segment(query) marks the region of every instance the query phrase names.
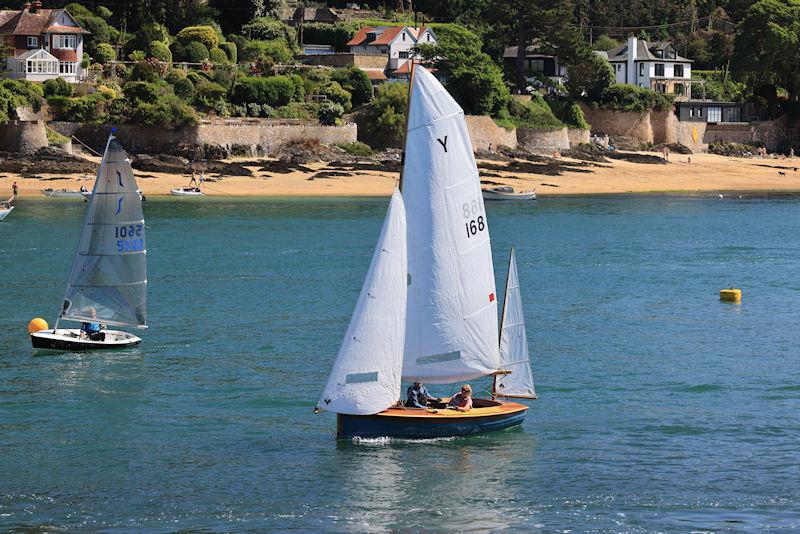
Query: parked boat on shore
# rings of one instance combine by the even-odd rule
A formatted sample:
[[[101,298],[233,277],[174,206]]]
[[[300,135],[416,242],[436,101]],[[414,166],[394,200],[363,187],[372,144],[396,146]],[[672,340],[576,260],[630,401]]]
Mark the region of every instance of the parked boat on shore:
[[[170,195],[174,196],[187,197],[198,197],[205,196],[205,192],[204,194],[199,187],[182,187],[180,188],[175,188],[170,190]]]
[[[64,188],[60,189],[47,188],[40,191],[45,196],[49,198],[75,198],[80,199],[84,198],[84,191],[72,189],[70,190]]]
[[[482,189],[482,195],[485,200],[536,200],[536,194],[535,190],[517,192],[512,186],[504,186],[506,185]]]

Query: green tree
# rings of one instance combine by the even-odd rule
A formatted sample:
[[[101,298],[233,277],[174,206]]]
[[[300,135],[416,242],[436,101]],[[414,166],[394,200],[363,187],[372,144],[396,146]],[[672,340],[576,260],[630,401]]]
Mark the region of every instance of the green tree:
[[[185,56],[186,61],[194,63],[200,63],[209,58],[209,50],[203,43],[196,41],[192,41],[185,46]]]
[[[237,51],[237,47],[235,43],[231,42],[221,42],[219,46],[226,54],[230,62],[234,63],[238,63]]]
[[[365,132],[372,146],[391,146],[400,147],[403,141],[408,90],[407,84],[398,83],[382,84],[377,88],[372,109],[367,115]]]
[[[154,41],[149,44],[148,50],[148,57],[151,57],[163,62],[170,63],[172,62],[172,54],[169,47],[165,42],[159,41]]]
[[[228,57],[222,49],[218,48],[214,48],[209,51],[209,57],[212,62],[218,64],[229,63]]]
[[[61,78],[47,79],[43,84],[44,97],[59,96],[71,97],[73,93],[73,89],[72,85]]]
[[[322,124],[333,125],[340,121],[344,113],[344,108],[340,104],[330,101],[321,102],[316,114]]]
[[[595,101],[599,100],[604,90],[616,82],[615,74],[609,62],[592,51],[589,51],[584,61],[574,63],[568,67],[569,80],[567,84],[568,91],[573,98],[586,98],[591,101]]]
[[[347,91],[338,83],[334,81],[330,81],[317,89],[318,94],[326,96],[328,100],[336,103],[342,106],[346,112],[352,108],[351,94]]]
[[[351,93],[352,99],[352,105],[356,107],[370,102],[374,95],[374,90],[371,81],[364,71],[356,67],[352,67],[349,69],[336,69],[330,78],[337,82],[346,90]]]
[[[97,46],[94,57],[95,62],[99,63],[104,65],[113,61],[116,59],[116,51],[110,44],[106,43],[102,43]]]
[[[242,27],[241,33],[249,38],[257,40],[282,40],[292,49],[297,48],[297,39],[295,29],[277,20],[266,17],[257,17]]]
[[[592,42],[592,48],[595,50],[604,51],[608,51],[618,46],[619,46],[620,42],[606,35],[602,35]]]
[[[220,40],[216,30],[212,26],[204,25],[199,26],[192,26],[184,28],[177,34],[177,39],[186,46],[193,42],[198,42],[204,45],[208,49],[212,49],[218,47]]]

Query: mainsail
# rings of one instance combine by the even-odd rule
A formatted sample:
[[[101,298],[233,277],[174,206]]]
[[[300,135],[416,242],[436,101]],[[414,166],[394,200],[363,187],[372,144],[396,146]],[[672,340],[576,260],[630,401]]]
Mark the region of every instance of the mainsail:
[[[364,283],[344,339],[317,408],[342,414],[361,415],[378,413],[396,403],[399,398],[406,310],[406,279],[407,265],[406,216],[402,197],[397,189],[392,197],[384,224]]]
[[[124,325],[146,327],[146,253],[145,228],[141,200],[128,156],[114,137],[110,136],[87,208],[82,232],[70,273],[60,318],[81,321],[95,321],[113,325]]]
[[[534,387],[521,298],[515,255],[515,251],[512,247],[509,262],[508,275],[504,300],[500,339],[500,355],[503,369],[511,371],[511,375],[498,375],[495,389],[498,396],[537,398]]]
[[[463,111],[440,83],[424,68],[416,65],[410,95],[402,190],[408,221],[408,296],[403,379],[437,383],[449,383],[468,380],[487,375],[499,369],[500,359],[498,350],[496,292],[488,227],[477,169]]]

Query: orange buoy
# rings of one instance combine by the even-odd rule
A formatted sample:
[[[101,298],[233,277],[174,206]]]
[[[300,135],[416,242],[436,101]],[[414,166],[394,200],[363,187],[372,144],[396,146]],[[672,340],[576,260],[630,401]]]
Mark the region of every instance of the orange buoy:
[[[28,324],[28,334],[48,329],[48,323],[42,318],[37,317],[31,320]]]
[[[720,300],[730,302],[741,302],[742,293],[741,289],[729,288],[720,290]]]

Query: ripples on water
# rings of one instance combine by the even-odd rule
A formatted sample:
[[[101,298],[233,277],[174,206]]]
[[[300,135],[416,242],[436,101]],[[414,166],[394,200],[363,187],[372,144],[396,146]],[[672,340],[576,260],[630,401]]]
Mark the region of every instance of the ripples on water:
[[[797,313],[800,202],[793,198],[630,197],[543,199],[535,205],[490,204],[489,211],[498,284],[502,287],[508,248],[516,244],[539,399],[522,428],[479,437],[428,441],[376,440],[336,443],[334,417],[310,412],[325,381],[359,291],[384,214],[386,199],[148,201],[150,325],[140,348],[92,355],[32,356],[25,333],[26,321],[39,314],[53,321],[81,223],[82,204],[52,201],[24,202],[0,227],[0,265],[4,282],[0,326],[0,528],[40,530],[167,531],[185,529],[216,531],[451,531],[618,532],[761,531],[800,528],[799,472],[800,402]],[[731,284],[744,288],[742,306],[719,303],[718,290]]]

